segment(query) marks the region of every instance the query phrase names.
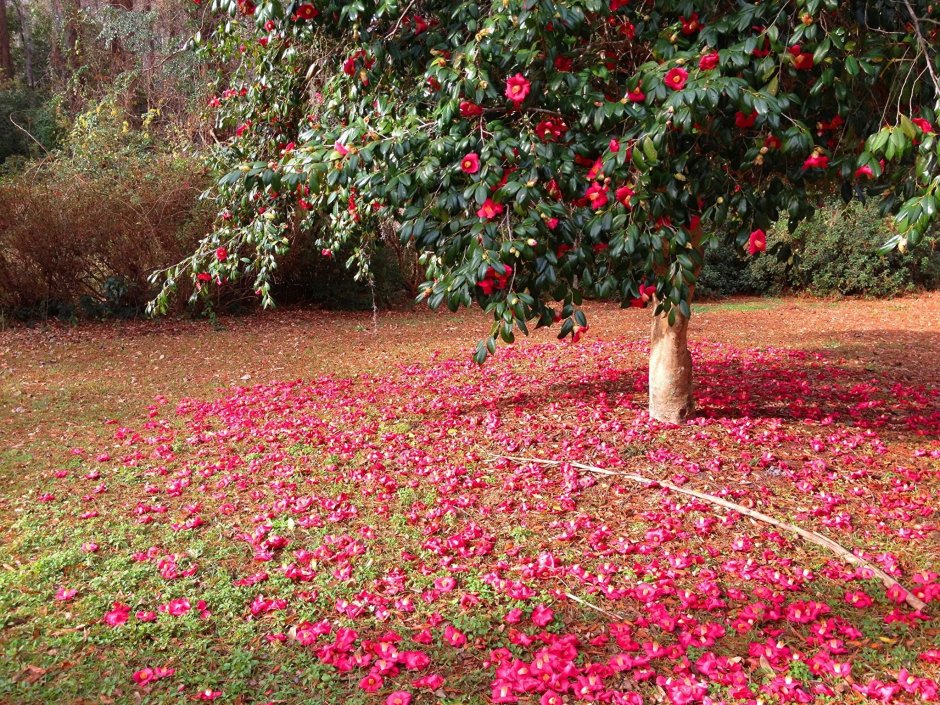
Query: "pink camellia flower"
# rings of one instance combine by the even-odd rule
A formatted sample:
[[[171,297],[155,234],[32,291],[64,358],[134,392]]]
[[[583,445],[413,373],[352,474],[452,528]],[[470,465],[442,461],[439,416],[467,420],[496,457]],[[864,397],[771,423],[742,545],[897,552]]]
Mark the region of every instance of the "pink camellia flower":
[[[639,86],[627,92],[626,98],[630,101],[634,103],[641,103],[645,102],[646,96],[642,90]]]
[[[449,592],[455,589],[457,585],[456,579],[451,576],[444,576],[435,580],[435,588],[443,592]]]
[[[159,609],[164,612],[173,616],[181,616],[190,611],[191,606],[187,598],[177,598],[164,605],[161,605]]]
[[[407,651],[400,654],[399,661],[404,663],[405,667],[409,670],[422,670],[426,668],[430,665],[430,658],[423,651]]]
[[[712,70],[718,66],[720,62],[720,57],[718,51],[713,51],[707,54],[706,54],[701,57],[698,65],[701,70],[708,71]]]
[[[620,142],[616,139],[611,139],[608,146],[610,151],[614,153],[618,153],[620,148]]]
[[[469,153],[464,156],[461,162],[461,169],[468,174],[476,174],[480,169],[480,162],[478,154],[474,153]]]
[[[334,150],[341,156],[345,156],[349,153],[349,149],[344,145],[338,141],[334,142]]]
[[[682,90],[686,84],[688,79],[688,72],[686,69],[677,66],[669,70],[666,74],[664,79],[666,86],[673,90]]]
[[[442,687],[445,681],[445,679],[439,674],[428,674],[412,681],[412,685],[417,688],[426,688],[430,690],[436,690]]]
[[[151,622],[156,620],[157,616],[156,612],[148,610],[141,610],[135,613],[135,617],[138,621],[143,622]]]
[[[382,688],[384,684],[384,680],[380,674],[372,672],[360,680],[359,684],[359,688],[366,692],[371,693],[376,692]]]
[[[60,601],[64,602],[69,601],[74,598],[77,593],[77,589],[72,588],[68,589],[63,587],[59,587],[55,594],[54,598],[56,601]]]
[[[750,233],[748,247],[749,253],[753,256],[760,252],[764,252],[766,249],[766,233],[761,229],[756,229]]]
[[[551,608],[543,604],[539,604],[534,607],[531,615],[531,619],[534,624],[539,627],[544,627],[550,623],[554,618],[554,613]]]
[[[826,169],[829,165],[829,158],[826,156],[815,151],[813,154],[804,161],[803,168],[804,170],[812,168]]]
[[[103,622],[109,626],[116,627],[125,623],[129,619],[130,608],[128,605],[118,602],[114,602],[111,610],[103,616]]]
[[[204,701],[213,701],[217,699],[223,695],[223,691],[217,691],[207,688],[198,693],[193,699]]]
[[[94,553],[98,551],[100,547],[98,543],[92,542],[86,542],[82,544],[82,551],[86,553]]]
[[[386,705],[410,705],[413,696],[407,691],[395,691],[388,696],[385,701]]]
[[[445,642],[452,646],[459,648],[465,645],[467,641],[466,636],[452,625],[446,625],[443,636]]]
[[[845,598],[846,603],[860,609],[868,607],[873,604],[873,600],[868,594],[863,591],[854,591],[846,593]]]
[[[504,616],[504,621],[509,624],[516,624],[520,622],[523,614],[523,611],[519,608],[513,608]]]
[[[504,209],[503,205],[495,202],[491,198],[487,198],[477,211],[477,216],[488,221],[498,217],[502,214]]]
[[[530,82],[520,73],[518,73],[507,79],[505,93],[506,97],[518,106],[529,94],[531,87]]]
[[[139,685],[146,685],[156,680],[154,669],[148,667],[137,671],[132,676],[132,680]]]

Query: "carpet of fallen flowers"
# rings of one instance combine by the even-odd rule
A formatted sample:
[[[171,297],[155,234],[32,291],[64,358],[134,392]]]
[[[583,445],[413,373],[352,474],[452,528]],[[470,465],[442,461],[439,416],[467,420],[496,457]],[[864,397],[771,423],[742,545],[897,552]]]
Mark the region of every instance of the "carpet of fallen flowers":
[[[0,703],[408,703],[628,703],[940,703],[940,508],[940,356],[933,333],[913,375],[871,360],[862,365],[825,346],[771,346],[759,322],[787,329],[787,315],[780,308],[749,313],[713,311],[710,327],[756,322],[749,345],[700,334],[694,348],[700,416],[683,428],[651,422],[645,410],[646,313],[629,311],[629,330],[617,330],[614,313],[604,308],[597,333],[574,345],[544,336],[504,349],[480,369],[465,350],[481,329],[479,318],[433,319],[439,335],[464,342],[461,351],[437,350],[432,339],[393,360],[344,346],[359,335],[383,336],[367,331],[315,338],[322,371],[335,359],[341,371],[255,381],[248,373],[219,392],[188,395],[170,383],[121,417],[82,418],[82,395],[41,413],[71,429],[66,443],[42,445],[20,424],[19,455],[4,454],[3,542],[0,548]],[[929,605],[922,613],[907,607],[901,590],[888,590],[870,574],[785,531],[688,496],[576,468],[569,461],[671,481],[822,533],[877,565]],[[28,401],[10,394],[20,362],[6,348],[3,414],[26,413]],[[230,339],[230,355],[265,357],[277,345],[282,317],[260,344]],[[193,374],[186,366],[153,372],[140,359],[134,386],[161,389],[161,376]],[[65,335],[33,357],[64,355],[72,343]],[[85,396],[95,396],[94,373],[115,394],[101,367],[82,382]],[[159,323],[136,331],[144,346],[158,343]],[[79,341],[90,361],[105,327]],[[203,325],[189,344],[213,349],[212,333]],[[518,458],[560,459],[554,467]]]

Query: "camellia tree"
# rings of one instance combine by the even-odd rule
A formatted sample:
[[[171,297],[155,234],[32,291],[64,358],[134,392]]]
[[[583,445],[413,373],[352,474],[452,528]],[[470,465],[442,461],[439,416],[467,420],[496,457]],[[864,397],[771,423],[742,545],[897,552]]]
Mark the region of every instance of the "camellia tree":
[[[687,323],[704,248],[717,238],[730,238],[753,255],[766,250],[765,231],[782,217],[793,227],[834,191],[847,199],[877,197],[897,227],[886,247],[913,247],[927,234],[940,202],[940,144],[935,133],[940,91],[940,4],[930,0],[767,0],[761,3],[665,0],[504,0],[486,4],[426,0],[282,1],[214,0],[215,30],[194,42],[208,57],[228,67],[212,102],[222,142],[213,159],[225,171],[216,194],[221,206],[217,227],[191,259],[161,274],[165,287],[154,305],[159,310],[182,277],[197,279],[197,295],[246,277],[267,305],[278,258],[299,233],[314,238],[326,256],[345,248],[364,277],[377,234],[392,228],[417,247],[428,276],[420,295],[434,308],[479,305],[494,316],[494,326],[474,357],[482,362],[498,343],[534,326],[560,323],[560,337],[580,338],[589,328],[580,306],[584,297],[617,297],[626,305],[653,307],[649,411],[656,420],[682,421],[693,409]]]

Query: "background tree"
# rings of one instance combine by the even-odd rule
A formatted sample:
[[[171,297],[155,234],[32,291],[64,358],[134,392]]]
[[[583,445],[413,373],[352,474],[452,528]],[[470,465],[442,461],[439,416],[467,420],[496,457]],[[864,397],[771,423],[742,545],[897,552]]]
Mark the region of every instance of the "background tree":
[[[217,0],[212,8],[226,16],[197,40],[209,58],[238,62],[213,99],[219,132],[229,137],[215,155],[231,171],[221,180],[219,224],[191,259],[167,271],[158,310],[181,278],[195,277],[199,295],[234,279],[249,277],[263,302],[270,304],[270,280],[293,227],[311,228],[325,252],[352,247],[352,262],[368,277],[368,253],[381,226],[391,223],[421,251],[428,278],[419,295],[433,307],[480,305],[494,316],[494,327],[476,351],[479,360],[530,327],[561,323],[560,337],[580,338],[588,329],[580,304],[585,296],[616,296],[626,305],[654,304],[650,377],[650,413],[659,420],[680,421],[692,411],[691,362],[685,335],[703,250],[714,238],[728,238],[754,255],[766,249],[766,230],[782,216],[795,228],[834,190],[847,199],[877,196],[898,227],[887,247],[908,248],[921,240],[935,216],[940,196],[936,131],[939,5],[926,2],[807,0],[754,3],[504,0],[488,5],[457,2],[265,2]],[[787,259],[786,244],[773,253]]]
[[[12,80],[14,76],[11,47],[9,24],[8,20],[6,2],[5,0],[0,0],[0,82],[7,80]]]

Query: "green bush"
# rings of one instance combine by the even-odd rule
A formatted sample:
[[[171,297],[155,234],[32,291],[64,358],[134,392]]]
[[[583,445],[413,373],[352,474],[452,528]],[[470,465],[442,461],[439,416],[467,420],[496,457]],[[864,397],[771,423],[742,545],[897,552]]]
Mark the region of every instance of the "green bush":
[[[19,163],[28,158],[42,156],[46,151],[54,148],[62,136],[63,126],[57,100],[49,99],[40,92],[16,85],[0,89],[0,164],[6,172],[12,171],[11,163]]]
[[[725,296],[755,293],[757,288],[752,278],[747,259],[736,247],[724,241],[712,241],[705,249],[703,267],[699,275],[696,288],[696,296],[702,298],[717,296]]]
[[[881,217],[874,202],[864,204],[854,201],[847,205],[837,202],[828,204],[792,233],[788,232],[785,223],[779,223],[768,234],[768,253],[752,258],[741,254],[733,248],[721,246],[706,252],[705,265],[700,275],[700,292],[703,296],[741,294],[775,295],[785,291],[805,291],[819,295],[856,295],[882,297],[894,296],[920,288],[934,288],[940,285],[940,253],[936,249],[937,238],[927,238],[916,252],[901,253],[895,250],[886,255],[879,254],[878,249],[890,236],[890,220]],[[793,253],[785,262],[774,255],[778,252]]]

